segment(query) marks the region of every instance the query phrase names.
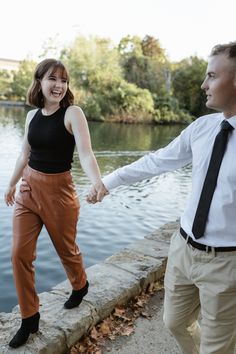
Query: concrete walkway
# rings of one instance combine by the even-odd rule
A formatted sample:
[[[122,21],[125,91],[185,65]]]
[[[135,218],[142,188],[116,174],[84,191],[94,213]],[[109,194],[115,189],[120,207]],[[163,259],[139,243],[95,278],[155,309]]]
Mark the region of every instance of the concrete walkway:
[[[0,354],[12,353],[27,354],[66,354],[73,345],[96,324],[111,314],[116,306],[127,304],[129,300],[135,297],[151,283],[156,281],[163,277],[165,269],[169,245],[170,237],[179,225],[176,221],[165,225],[153,233],[148,235],[142,240],[137,241],[131,244],[120,252],[106,259],[103,263],[97,264],[86,269],[90,285],[89,292],[79,307],[71,310],[64,310],[63,305],[71,291],[71,287],[68,281],[63,282],[54,287],[51,291],[40,294],[40,329],[38,333],[31,336],[26,345],[21,347],[16,350],[11,350],[8,345],[9,340],[15,333],[19,327],[21,321],[18,306],[13,309],[12,313],[0,313]],[[145,352],[141,350],[137,354],[144,354]],[[148,354],[156,354],[156,352],[148,352]],[[135,354],[132,350],[129,353]]]
[[[146,314],[153,316],[149,319],[140,316],[135,323],[135,332],[128,337],[121,336],[116,338],[114,341],[108,340],[106,342],[105,347],[102,351],[102,354],[180,354],[177,344],[171,335],[164,326],[162,318],[163,316],[163,291],[156,293],[148,302],[144,308]]]

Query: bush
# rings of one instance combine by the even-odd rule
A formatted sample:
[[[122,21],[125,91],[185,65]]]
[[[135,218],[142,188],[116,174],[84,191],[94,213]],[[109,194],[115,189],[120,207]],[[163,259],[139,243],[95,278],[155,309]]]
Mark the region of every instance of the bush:
[[[171,110],[167,107],[162,107],[160,108],[155,110],[154,117],[153,119],[155,123],[162,124],[174,123],[183,124],[190,123],[193,119],[193,117],[187,113],[182,110],[177,110],[179,111],[175,112]]]

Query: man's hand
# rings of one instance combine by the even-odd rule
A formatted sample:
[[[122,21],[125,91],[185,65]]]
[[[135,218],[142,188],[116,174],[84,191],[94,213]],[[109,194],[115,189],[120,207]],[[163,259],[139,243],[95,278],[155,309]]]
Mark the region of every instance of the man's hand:
[[[86,199],[88,203],[93,204],[98,203],[96,202],[101,202],[105,196],[109,194],[109,193],[102,182],[97,182],[96,184],[91,187],[89,191]]]

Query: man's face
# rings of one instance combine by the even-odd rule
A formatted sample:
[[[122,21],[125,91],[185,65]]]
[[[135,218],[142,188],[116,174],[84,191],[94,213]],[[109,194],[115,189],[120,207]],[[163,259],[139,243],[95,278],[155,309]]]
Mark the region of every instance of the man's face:
[[[206,92],[207,98],[206,106],[213,109],[222,111],[225,114],[226,118],[236,114],[236,62],[232,59],[227,58],[226,54],[218,54],[220,55],[211,56],[208,64],[206,76],[205,80],[202,84],[201,88]]]

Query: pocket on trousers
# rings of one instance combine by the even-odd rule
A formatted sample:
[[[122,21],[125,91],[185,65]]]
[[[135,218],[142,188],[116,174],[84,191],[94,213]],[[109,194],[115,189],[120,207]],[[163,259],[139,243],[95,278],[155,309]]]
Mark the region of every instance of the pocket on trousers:
[[[31,189],[29,185],[28,186],[27,182],[23,181],[21,184],[19,189],[21,193],[28,192],[26,191],[31,191]]]
[[[16,198],[16,202],[18,202],[22,204],[24,200],[28,197],[30,192],[31,192],[31,188],[25,180],[24,179],[20,185],[18,194]]]

